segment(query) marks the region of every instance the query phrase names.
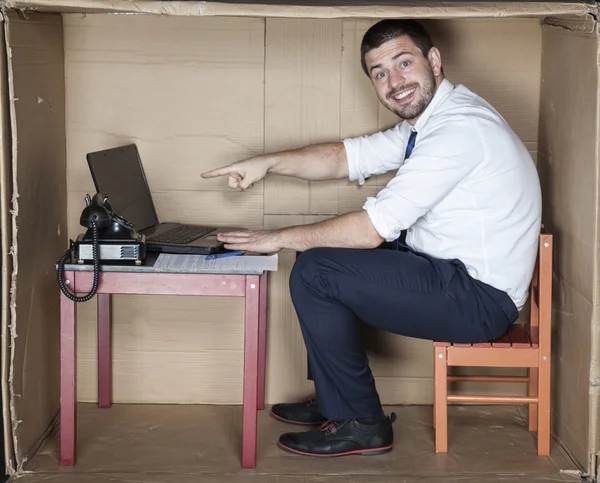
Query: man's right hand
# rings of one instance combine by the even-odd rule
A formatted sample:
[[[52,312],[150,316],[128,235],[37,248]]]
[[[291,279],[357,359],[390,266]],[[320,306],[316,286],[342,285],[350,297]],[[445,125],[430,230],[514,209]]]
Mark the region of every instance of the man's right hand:
[[[269,162],[265,156],[257,156],[209,171],[201,174],[202,178],[208,179],[220,176],[228,176],[228,187],[243,191],[253,186],[257,182],[265,177],[270,166]]]
[[[341,179],[348,177],[348,165],[343,142],[335,142],[307,146],[302,148],[268,154],[259,155],[201,174],[204,179],[228,175],[228,186],[241,191],[246,190],[265,177],[268,172],[279,175],[289,176],[301,179],[315,181]]]

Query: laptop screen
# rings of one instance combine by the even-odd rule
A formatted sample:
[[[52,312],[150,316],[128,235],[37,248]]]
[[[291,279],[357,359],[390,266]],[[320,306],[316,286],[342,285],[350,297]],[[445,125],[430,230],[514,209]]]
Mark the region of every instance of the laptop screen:
[[[151,226],[158,224],[158,219],[145,176],[137,148],[134,144],[95,152],[87,154],[88,163],[96,189],[100,193],[107,195],[113,211],[135,225],[135,230],[139,232]]]

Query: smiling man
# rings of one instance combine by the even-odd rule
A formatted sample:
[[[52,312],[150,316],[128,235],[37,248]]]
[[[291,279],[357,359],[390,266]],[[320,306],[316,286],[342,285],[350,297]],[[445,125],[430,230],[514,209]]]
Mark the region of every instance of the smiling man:
[[[409,20],[383,20],[368,29],[361,44],[361,63],[383,105],[402,119],[398,125],[383,132],[251,158],[202,174],[204,178],[228,175],[229,187],[245,191],[269,172],[310,180],[352,179],[362,184],[367,177],[395,170],[395,176],[376,196],[367,199],[362,209],[318,223],[275,230],[226,233],[219,236],[229,249],[274,253],[286,247],[300,252],[290,277],[290,291],[308,353],[310,373],[315,384],[316,396],[303,402],[274,404],[271,414],[279,420],[298,425],[319,425],[308,431],[283,433],[279,441],[280,448],[303,455],[332,456],[388,453],[393,447],[392,415],[384,414],[361,339],[360,321],[383,330],[415,338],[463,343],[489,341],[501,336],[516,319],[525,302],[534,267],[541,224],[541,194],[536,168],[527,150],[503,118],[491,105],[463,85],[454,85],[444,77],[440,53],[420,24]],[[406,232],[406,244],[397,242],[402,232]],[[395,242],[394,249],[383,248],[384,242]]]

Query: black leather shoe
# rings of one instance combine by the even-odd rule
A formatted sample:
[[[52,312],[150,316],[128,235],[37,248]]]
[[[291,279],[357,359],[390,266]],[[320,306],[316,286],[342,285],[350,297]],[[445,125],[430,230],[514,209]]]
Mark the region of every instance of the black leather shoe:
[[[319,425],[326,422],[326,418],[321,415],[318,410],[316,395],[310,395],[304,402],[298,403],[281,403],[273,405],[270,414],[276,419],[288,423],[300,425]]]
[[[397,416],[393,413],[377,423],[366,424],[353,419],[338,421],[328,421],[321,426],[306,432],[294,433],[284,433],[279,440],[279,447],[284,450],[302,455],[324,457],[333,457],[351,455],[378,455],[390,452],[393,446],[393,433],[392,424]]]

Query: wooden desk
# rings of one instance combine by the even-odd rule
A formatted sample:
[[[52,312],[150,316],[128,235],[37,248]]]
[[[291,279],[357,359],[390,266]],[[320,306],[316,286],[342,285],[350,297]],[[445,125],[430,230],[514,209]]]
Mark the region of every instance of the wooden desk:
[[[188,273],[159,272],[146,265],[140,267],[130,266],[103,266],[97,291],[98,347],[98,405],[102,408],[111,408],[111,294],[215,296],[245,297],[242,447],[241,464],[242,468],[254,468],[256,464],[257,436],[257,411],[264,408],[265,382],[267,281],[267,271],[248,270],[244,273],[210,273],[202,272]],[[60,345],[60,465],[75,465],[76,435],[76,353],[76,302],[72,301],[60,291],[60,322],[61,326]],[[88,293],[92,285],[94,267],[72,264],[65,264],[64,279],[71,293]]]

